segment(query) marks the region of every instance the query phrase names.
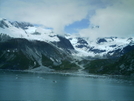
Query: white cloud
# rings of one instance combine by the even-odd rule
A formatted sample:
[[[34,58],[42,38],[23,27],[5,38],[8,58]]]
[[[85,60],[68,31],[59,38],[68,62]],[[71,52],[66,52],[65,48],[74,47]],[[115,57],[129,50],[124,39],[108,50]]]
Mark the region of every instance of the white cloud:
[[[24,21],[33,23],[38,24],[42,24],[48,27],[54,28],[54,31],[59,34],[64,33],[64,29],[67,25],[71,24],[76,21],[80,21],[89,15],[89,20],[90,24],[89,28],[80,30],[78,28],[80,36],[85,36],[93,38],[99,37],[112,36],[133,36],[134,34],[134,8],[133,3],[134,5],[134,0],[83,0],[0,0],[0,17],[10,19],[8,20]],[[98,25],[101,27],[99,28],[100,29],[96,28],[91,29],[92,25],[94,26]],[[95,15],[93,15],[94,13],[95,11]]]
[[[88,13],[88,11],[90,7],[91,6],[86,4],[86,3],[89,0],[85,0],[86,2],[84,2],[81,0],[5,0],[1,1],[0,13],[1,17],[13,20],[21,21],[25,21],[33,23],[42,24],[48,27],[53,27],[56,32],[61,33],[63,32],[65,26],[70,24],[76,21],[78,21],[86,17]]]
[[[90,24],[89,28],[81,30],[79,32],[81,36],[87,36],[91,38],[101,37],[114,36],[125,37],[129,37],[133,36],[134,38],[134,8],[133,3],[134,5],[134,0],[117,0],[120,1],[115,3],[115,4],[102,9],[98,9],[96,10],[96,14],[89,19],[90,20]],[[92,24],[94,26],[99,25],[99,28],[91,28]]]

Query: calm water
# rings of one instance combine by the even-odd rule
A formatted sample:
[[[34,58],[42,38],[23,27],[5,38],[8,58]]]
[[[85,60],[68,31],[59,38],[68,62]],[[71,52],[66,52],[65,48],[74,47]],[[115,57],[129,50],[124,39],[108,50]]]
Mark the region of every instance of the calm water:
[[[4,71],[0,71],[0,100],[35,100],[42,101],[40,100],[51,101],[66,101],[95,100],[134,100],[134,79],[129,77],[117,77],[97,76],[79,76],[55,74],[44,74],[30,73],[18,72]]]

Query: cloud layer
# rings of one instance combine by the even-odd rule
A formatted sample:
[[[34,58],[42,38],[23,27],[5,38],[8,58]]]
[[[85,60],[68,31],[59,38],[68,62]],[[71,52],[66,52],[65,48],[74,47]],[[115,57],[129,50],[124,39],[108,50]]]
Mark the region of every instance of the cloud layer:
[[[49,27],[53,28],[55,32],[60,34],[65,32],[64,30],[65,26],[68,26],[72,24],[77,21],[82,21],[82,19],[89,19],[90,24],[89,24],[88,28],[80,30],[76,28],[81,36],[84,36],[92,38],[100,37],[115,36],[120,36],[124,37],[128,36],[134,36],[134,8],[133,3],[134,5],[134,0],[83,0],[0,0],[0,17],[9,19],[10,20],[24,21],[37,24],[41,24],[47,27]],[[99,28],[94,27],[94,29],[93,26],[99,26]]]
[[[83,36],[87,36],[91,38],[102,37],[114,36],[125,37],[131,37],[133,36],[134,38],[134,8],[133,3],[134,5],[134,0],[118,0],[118,2],[117,2],[112,5],[105,8],[99,9],[96,10],[96,14],[94,15],[90,18],[89,17],[90,22],[90,26],[86,29],[83,29],[79,31],[80,35]],[[94,28],[91,26],[99,26],[99,28],[95,27]]]
[[[2,4],[1,2],[2,8],[1,6],[0,14],[2,17],[6,17],[8,19],[26,21],[33,23],[42,24],[48,27],[52,27],[57,32],[63,32],[65,26],[70,24],[76,21],[78,21],[84,18],[85,18],[88,13],[89,7],[91,5],[88,5],[88,7],[86,2],[89,0],[85,0],[85,2],[83,2],[80,0],[3,0]]]

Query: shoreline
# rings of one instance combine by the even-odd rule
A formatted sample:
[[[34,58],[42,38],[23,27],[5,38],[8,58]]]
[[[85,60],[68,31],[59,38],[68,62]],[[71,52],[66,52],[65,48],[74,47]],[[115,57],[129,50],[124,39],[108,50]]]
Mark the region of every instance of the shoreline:
[[[81,73],[77,71],[72,71],[74,70],[70,71],[67,70],[63,71],[48,71],[50,72],[44,71],[39,71],[25,70],[10,70],[0,69],[0,71],[4,71],[17,72],[29,73],[38,74],[43,74],[58,75],[69,76],[84,77],[100,78],[109,78],[120,77],[118,78],[123,77],[134,77],[134,76],[130,76],[120,75],[115,75],[101,74],[103,75],[95,74],[85,73]]]

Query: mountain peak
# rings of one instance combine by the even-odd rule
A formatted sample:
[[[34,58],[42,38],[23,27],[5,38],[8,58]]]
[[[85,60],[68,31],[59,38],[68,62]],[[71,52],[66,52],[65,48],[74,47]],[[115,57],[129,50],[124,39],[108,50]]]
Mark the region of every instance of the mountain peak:
[[[25,22],[19,22],[17,21],[11,22],[5,19],[1,19],[0,22],[0,33],[5,34],[11,37],[16,38],[24,38],[30,40],[35,40],[47,42],[52,43],[58,43],[62,44],[60,42],[63,38],[64,40],[66,39],[70,41],[74,48],[77,52],[78,53],[73,55],[82,56],[91,56],[93,57],[97,55],[104,57],[103,56],[108,54],[113,55],[113,53],[117,50],[118,50],[122,51],[124,47],[128,46],[129,45],[134,45],[134,38],[128,38],[110,37],[102,37],[92,40],[89,38],[85,37],[81,37],[77,35],[65,34],[64,38],[58,37],[62,35],[60,35],[56,34],[52,29],[44,28],[46,27],[33,25],[31,23]]]
[[[52,29],[48,29],[41,26],[35,26],[28,22],[20,22],[16,21],[12,22],[7,20],[1,20],[0,23],[0,33],[3,33],[9,35],[10,37],[17,38],[24,38],[30,40],[37,40],[49,42],[56,42],[60,41],[58,37],[57,38],[57,34],[52,31]]]
[[[26,27],[33,27],[33,25],[27,22],[23,22],[13,21],[15,22],[10,22],[12,25],[18,28],[21,28],[25,30],[26,29],[28,28]]]
[[[11,26],[11,24],[9,23],[10,22],[5,19],[0,19],[0,27],[3,28],[7,28]]]

